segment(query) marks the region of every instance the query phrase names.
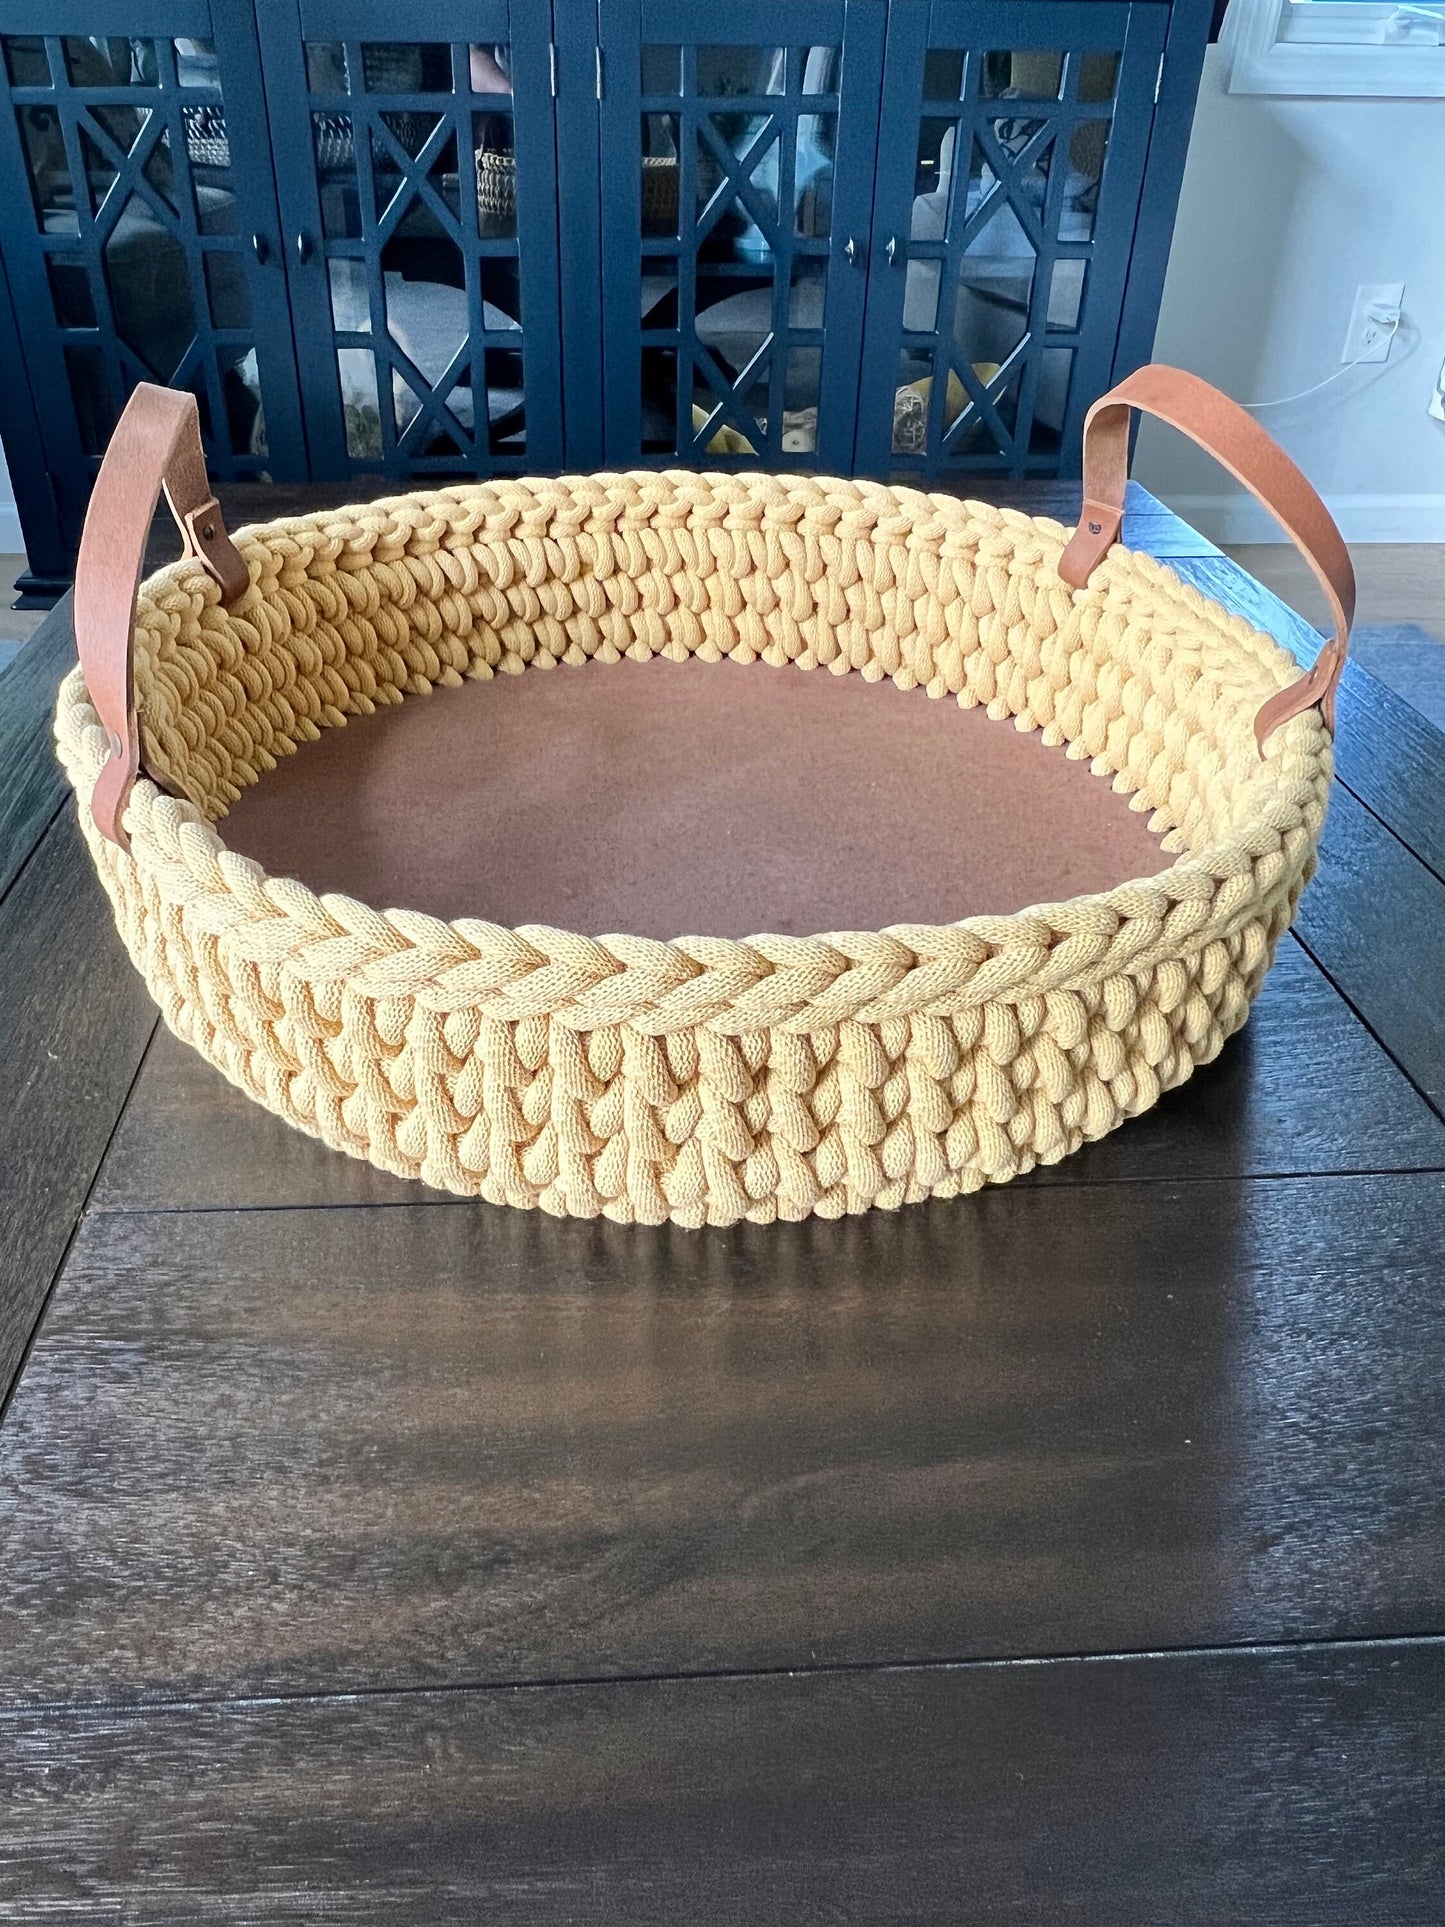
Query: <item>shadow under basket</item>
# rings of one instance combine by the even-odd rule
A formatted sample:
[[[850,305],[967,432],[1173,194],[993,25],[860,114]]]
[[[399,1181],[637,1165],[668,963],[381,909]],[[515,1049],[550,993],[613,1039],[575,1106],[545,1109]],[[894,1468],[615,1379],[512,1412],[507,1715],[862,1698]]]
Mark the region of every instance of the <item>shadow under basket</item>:
[[[225,533],[204,478],[190,397],[138,389],[101,469],[76,583],[81,666],[61,688],[57,739],[122,936],[172,1028],[258,1101],[338,1149],[454,1192],[562,1213],[697,1226],[852,1211],[968,1192],[1062,1157],[1177,1086],[1242,1024],[1313,865],[1331,770],[1327,713],[1348,624],[1348,558],[1293,465],[1283,514],[1340,603],[1340,635],[1303,680],[1288,653],[1151,561],[1112,544],[1125,479],[1115,423],[1142,404],[1218,448],[1220,400],[1169,370],[1144,370],[1093,411],[1085,515],[1075,536],[1051,521],[877,485],[791,476],[655,474],[490,482]],[[147,523],[163,478],[192,553],[132,591]],[[1238,447],[1230,466],[1267,501],[1287,494],[1264,436]]]

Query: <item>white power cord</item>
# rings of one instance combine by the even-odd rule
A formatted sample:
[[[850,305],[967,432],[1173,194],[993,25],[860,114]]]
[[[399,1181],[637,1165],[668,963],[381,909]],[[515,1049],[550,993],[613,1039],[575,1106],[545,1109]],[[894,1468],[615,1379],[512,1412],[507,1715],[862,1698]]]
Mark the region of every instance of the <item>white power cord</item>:
[[[1286,397],[1243,403],[1247,410],[1255,411],[1287,405],[1312,396],[1364,363],[1365,355],[1361,355],[1343,365],[1319,383]],[[1387,342],[1393,341],[1403,322],[1403,311],[1397,311],[1392,315],[1381,316],[1372,314],[1368,317],[1382,327],[1388,327]]]

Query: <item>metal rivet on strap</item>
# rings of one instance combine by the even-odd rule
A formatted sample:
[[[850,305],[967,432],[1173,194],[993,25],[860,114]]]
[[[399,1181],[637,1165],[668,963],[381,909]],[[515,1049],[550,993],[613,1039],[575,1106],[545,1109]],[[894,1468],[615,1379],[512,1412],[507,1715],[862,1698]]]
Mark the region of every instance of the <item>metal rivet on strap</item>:
[[[1087,524],[1089,534],[1096,535],[1102,532],[1102,524],[1098,522],[1091,522]]]

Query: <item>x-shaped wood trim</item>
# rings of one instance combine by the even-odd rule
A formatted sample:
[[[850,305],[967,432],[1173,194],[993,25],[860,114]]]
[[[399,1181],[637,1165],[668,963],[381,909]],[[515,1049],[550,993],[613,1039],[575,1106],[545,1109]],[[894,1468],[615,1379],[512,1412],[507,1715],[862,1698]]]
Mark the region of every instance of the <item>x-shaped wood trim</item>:
[[[102,247],[112,234],[127,201],[133,194],[145,202],[167,228],[179,231],[180,214],[148,180],[142,170],[169,125],[163,113],[155,107],[134,110],[146,115],[130,150],[123,150],[100,122],[94,120],[90,103],[75,101],[75,122],[78,133],[84,133],[116,170],[115,177],[105,191],[89,222]],[[172,169],[177,165],[172,154]]]
[[[776,224],[780,216],[784,184],[779,180],[777,204],[770,215],[759,199],[752,173],[774,141],[778,143],[781,176],[781,117],[771,113],[741,157],[729,148],[714,126],[711,114],[699,116],[696,126],[725,174],[695,225],[692,237],[694,255],[734,199],[744,206],[774,252],[778,251]]]
[[[773,335],[769,333],[739,374],[735,383],[729,383],[712,351],[703,344],[694,344],[694,361],[717,397],[717,403],[701,429],[694,431],[688,453],[704,449],[722,424],[730,425],[746,438],[758,456],[764,452],[768,439],[759,422],[741,407],[741,397],[767,368],[773,345]]]
[[[1044,253],[1050,244],[1039,221],[1028,203],[1022,177],[1024,169],[1035,161],[1056,139],[1059,129],[1056,121],[1047,121],[1029,140],[1016,156],[1010,157],[981,120],[973,130],[985,159],[995,173],[995,182],[972,215],[967,218],[958,238],[960,254],[964,252],[998,210],[1001,199],[1006,201],[1017,217],[1036,255]]]
[[[436,384],[430,384],[387,331],[385,349],[378,347],[378,358],[399,372],[417,400],[419,412],[396,437],[397,453],[415,454],[423,452],[414,446],[422,437],[422,423],[429,421],[456,442],[463,453],[475,452],[478,417],[478,398],[473,391],[473,428],[471,436],[447,405],[447,399],[457,384],[462,373],[471,367],[472,343],[470,335],[465,336]],[[391,383],[390,404],[394,409],[394,387]]]
[[[945,400],[948,373],[956,374],[969,397],[969,402],[944,430],[940,438],[940,447],[951,452],[955,443],[981,421],[995,438],[1000,453],[1011,458],[1017,453],[1017,436],[1006,429],[995,405],[1002,400],[1016,372],[1021,371],[1027,360],[1031,337],[1026,333],[1016,345],[991,381],[986,384],[981,382],[968,361],[955,362],[951,347],[946,351]]]
[[[458,221],[437,192],[428,175],[456,128],[453,114],[443,111],[415,157],[411,157],[381,116],[385,108],[365,117],[373,142],[373,183],[377,135],[403,176],[383,213],[375,218],[373,229],[378,247],[386,243],[415,198],[422,199],[460,247],[467,239]],[[460,157],[465,143],[458,142],[459,195],[461,174]]]

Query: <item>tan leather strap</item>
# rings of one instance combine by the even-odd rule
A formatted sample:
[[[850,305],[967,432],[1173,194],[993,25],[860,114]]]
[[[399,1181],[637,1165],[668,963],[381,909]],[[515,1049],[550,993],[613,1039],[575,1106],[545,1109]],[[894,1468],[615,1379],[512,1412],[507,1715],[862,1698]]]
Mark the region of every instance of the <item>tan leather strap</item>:
[[[1343,670],[1355,603],[1355,579],[1348,551],[1326,506],[1297,466],[1245,410],[1196,375],[1158,363],[1139,369],[1094,403],[1086,417],[1083,440],[1084,500],[1079,523],[1060,560],[1059,573],[1064,582],[1082,589],[1119,535],[1128,473],[1128,443],[1131,409],[1144,410],[1183,432],[1209,453],[1271,513],[1298,547],[1326,594],[1336,631],[1306,675],[1265,701],[1254,722],[1259,750],[1276,727],[1318,703],[1332,731],[1335,692]]]
[[[196,398],[189,393],[141,383],[132,393],[104,455],[91,498],[80,543],[74,594],[74,618],[80,663],[90,699],[109,738],[110,754],[93,791],[91,809],[98,829],[124,851],[130,846],[121,818],[141,765],[133,672],[133,637],[135,604],[151,522],[163,486],[187,553],[197,559],[218,582],[229,601],[249,586],[248,566],[230,541],[206,474]]]

